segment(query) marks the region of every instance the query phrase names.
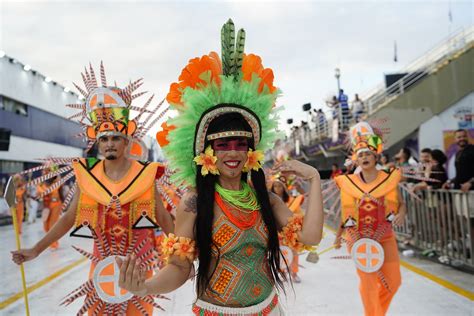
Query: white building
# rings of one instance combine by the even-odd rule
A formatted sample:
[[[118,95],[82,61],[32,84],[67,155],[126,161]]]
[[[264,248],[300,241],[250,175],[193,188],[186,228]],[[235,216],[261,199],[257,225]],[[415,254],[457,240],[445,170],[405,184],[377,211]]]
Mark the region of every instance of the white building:
[[[81,132],[80,125],[71,121],[66,118],[76,112],[78,112],[64,106],[69,103],[78,103],[78,95],[27,65],[0,51],[0,127],[5,137],[5,132],[10,132],[9,149],[0,151],[0,177],[23,170],[32,166],[40,158],[51,156],[58,157],[83,156],[83,150],[86,144],[80,139],[72,136]]]

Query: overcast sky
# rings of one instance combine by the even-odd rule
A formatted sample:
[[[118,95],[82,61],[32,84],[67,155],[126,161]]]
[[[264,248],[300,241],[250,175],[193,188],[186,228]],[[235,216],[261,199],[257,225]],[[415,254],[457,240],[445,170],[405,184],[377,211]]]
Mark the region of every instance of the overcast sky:
[[[100,60],[104,60],[109,80],[116,80],[119,85],[140,77],[145,79],[144,89],[165,98],[170,82],[176,81],[181,70],[190,58],[214,51],[220,52],[220,27],[230,16],[238,28],[244,27],[247,32],[246,52],[260,54],[266,67],[274,68],[275,83],[283,92],[278,105],[285,105],[284,120],[290,117],[298,121],[307,118],[301,109],[303,103],[311,102],[313,107],[320,108],[327,97],[336,92],[335,67],[341,68],[341,84],[352,100],[354,94],[366,91],[383,82],[383,74],[400,69],[444,39],[452,32],[473,25],[473,7],[470,1],[269,1],[262,2],[183,1],[7,1],[0,0],[0,49],[56,81],[72,88],[72,82],[80,82],[80,72],[89,61],[98,66]],[[398,63],[393,62],[394,40],[398,47]],[[450,23],[449,10],[453,18]]]

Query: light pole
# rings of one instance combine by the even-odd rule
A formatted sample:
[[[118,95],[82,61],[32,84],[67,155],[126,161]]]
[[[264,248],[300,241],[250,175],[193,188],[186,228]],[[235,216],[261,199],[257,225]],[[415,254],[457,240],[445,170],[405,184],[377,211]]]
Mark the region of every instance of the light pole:
[[[340,79],[341,73],[339,68],[335,68],[335,77],[337,81],[337,94],[339,94],[340,88]]]

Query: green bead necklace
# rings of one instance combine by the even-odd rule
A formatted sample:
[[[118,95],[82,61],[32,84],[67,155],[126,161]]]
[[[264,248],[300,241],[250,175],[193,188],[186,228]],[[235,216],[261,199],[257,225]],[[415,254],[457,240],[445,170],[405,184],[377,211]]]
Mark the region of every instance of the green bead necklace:
[[[241,210],[249,210],[253,211],[258,210],[260,206],[257,200],[255,193],[250,186],[246,183],[242,181],[242,189],[237,191],[233,190],[224,189],[223,187],[216,183],[215,187],[218,194],[227,202],[233,206]]]

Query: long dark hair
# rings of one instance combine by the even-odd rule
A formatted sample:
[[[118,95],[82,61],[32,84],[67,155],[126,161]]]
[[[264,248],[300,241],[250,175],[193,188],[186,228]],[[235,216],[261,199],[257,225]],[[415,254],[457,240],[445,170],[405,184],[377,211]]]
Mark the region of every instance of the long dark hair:
[[[211,254],[211,250],[213,246],[212,235],[214,212],[214,203],[215,185],[218,179],[217,175],[208,174],[207,176],[201,176],[201,166],[198,166],[196,176],[197,206],[197,215],[194,228],[195,229],[196,243],[199,253],[199,265],[197,271],[197,293],[198,298],[202,296],[209,285],[210,280],[214,271],[210,272]],[[268,231],[267,256],[272,277],[276,285],[283,290],[283,282],[287,278],[281,271],[280,266],[280,251],[277,230],[277,224],[271,206],[269,196],[267,191],[265,175],[261,168],[258,172],[254,171],[251,172],[251,180],[252,184],[255,189],[257,198],[261,207],[260,212]],[[228,131],[239,130],[252,131],[251,127],[243,117],[237,113],[229,113],[220,116],[212,121],[208,129],[207,134]],[[241,180],[246,181],[248,174],[243,172]],[[249,147],[255,149],[253,140],[249,140]],[[206,141],[205,148],[210,144]],[[217,250],[218,246],[213,248]]]

